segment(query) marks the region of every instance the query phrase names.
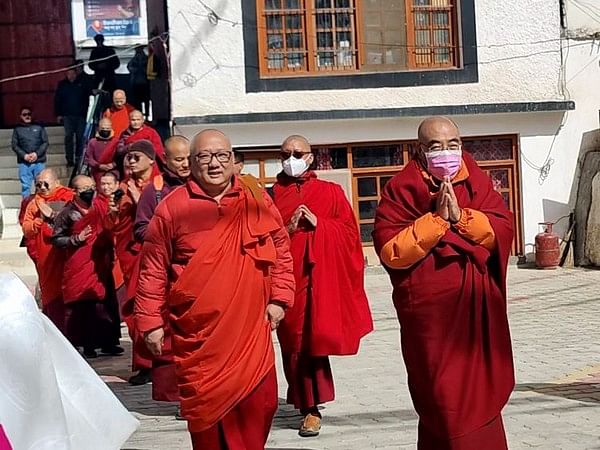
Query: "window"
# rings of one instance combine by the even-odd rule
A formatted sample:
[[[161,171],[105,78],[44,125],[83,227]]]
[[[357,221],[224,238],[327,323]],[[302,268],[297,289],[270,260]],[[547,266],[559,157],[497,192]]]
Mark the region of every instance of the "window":
[[[260,76],[268,77],[402,71],[414,69],[447,68],[457,67],[457,50],[455,45],[457,33],[455,0],[257,0],[257,10]]]

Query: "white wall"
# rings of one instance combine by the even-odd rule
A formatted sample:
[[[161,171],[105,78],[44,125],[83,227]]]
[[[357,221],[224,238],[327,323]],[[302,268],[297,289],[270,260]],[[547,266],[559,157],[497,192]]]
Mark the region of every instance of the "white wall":
[[[343,90],[304,91],[246,94],[245,89],[244,60],[242,26],[221,22],[213,27],[206,17],[207,11],[200,3],[187,0],[169,0],[169,15],[173,76],[173,117],[259,112],[424,106],[451,104],[531,101],[562,99],[557,86],[560,64],[560,43],[559,12],[557,2],[550,0],[476,0],[476,17],[479,51],[479,83],[459,85]],[[222,1],[204,0],[222,17],[235,21],[241,21],[241,0]]]

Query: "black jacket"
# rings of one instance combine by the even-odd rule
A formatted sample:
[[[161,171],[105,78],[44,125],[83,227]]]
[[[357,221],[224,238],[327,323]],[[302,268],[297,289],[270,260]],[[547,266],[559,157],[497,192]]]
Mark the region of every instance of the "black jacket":
[[[48,136],[46,130],[42,125],[34,123],[30,124],[25,124],[21,123],[14,128],[12,138],[12,149],[17,155],[18,163],[26,163],[24,157],[29,153],[35,152],[38,158],[36,162],[46,162],[46,155],[49,145]]]
[[[86,117],[88,108],[89,98],[91,91],[82,78],[78,78],[71,82],[65,79],[59,82],[54,99],[54,107],[56,116],[69,116]]]

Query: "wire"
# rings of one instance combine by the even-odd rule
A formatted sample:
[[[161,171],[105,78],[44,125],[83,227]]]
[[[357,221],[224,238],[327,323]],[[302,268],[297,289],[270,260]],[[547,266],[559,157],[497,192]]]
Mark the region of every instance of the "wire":
[[[108,60],[117,56],[121,56],[140,46],[137,44],[123,49],[117,52],[113,55],[88,61],[88,63],[84,62],[57,69],[45,71],[36,72],[0,79],[0,84],[7,82],[14,81],[36,77],[46,75],[50,75],[63,72],[85,66],[86,64]],[[148,40],[148,45],[155,40],[160,39],[162,40],[167,33],[163,33],[163,35],[160,35]]]

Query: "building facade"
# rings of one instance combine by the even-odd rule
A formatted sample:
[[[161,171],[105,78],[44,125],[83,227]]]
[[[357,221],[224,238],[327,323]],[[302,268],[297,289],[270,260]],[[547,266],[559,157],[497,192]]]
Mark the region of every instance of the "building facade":
[[[573,76],[577,82],[598,76],[597,65],[577,74],[589,61],[589,46],[563,39],[564,19],[559,1],[427,0],[257,0],[231,2],[170,0],[168,4],[171,59],[172,115],[175,131],[189,136],[206,127],[219,127],[231,137],[235,147],[246,152],[246,170],[270,184],[280,169],[276,151],[288,134],[305,134],[316,150],[316,166],[322,178],[338,181],[345,189],[359,220],[363,241],[368,248],[375,209],[384,183],[407,163],[414,148],[418,123],[428,114],[451,115],[461,128],[466,150],[473,152],[515,214],[516,237],[513,253],[529,254],[540,222],[556,220],[572,211],[574,180],[583,129],[598,126],[598,97],[587,94],[585,112],[579,109],[580,90],[568,83]]]

